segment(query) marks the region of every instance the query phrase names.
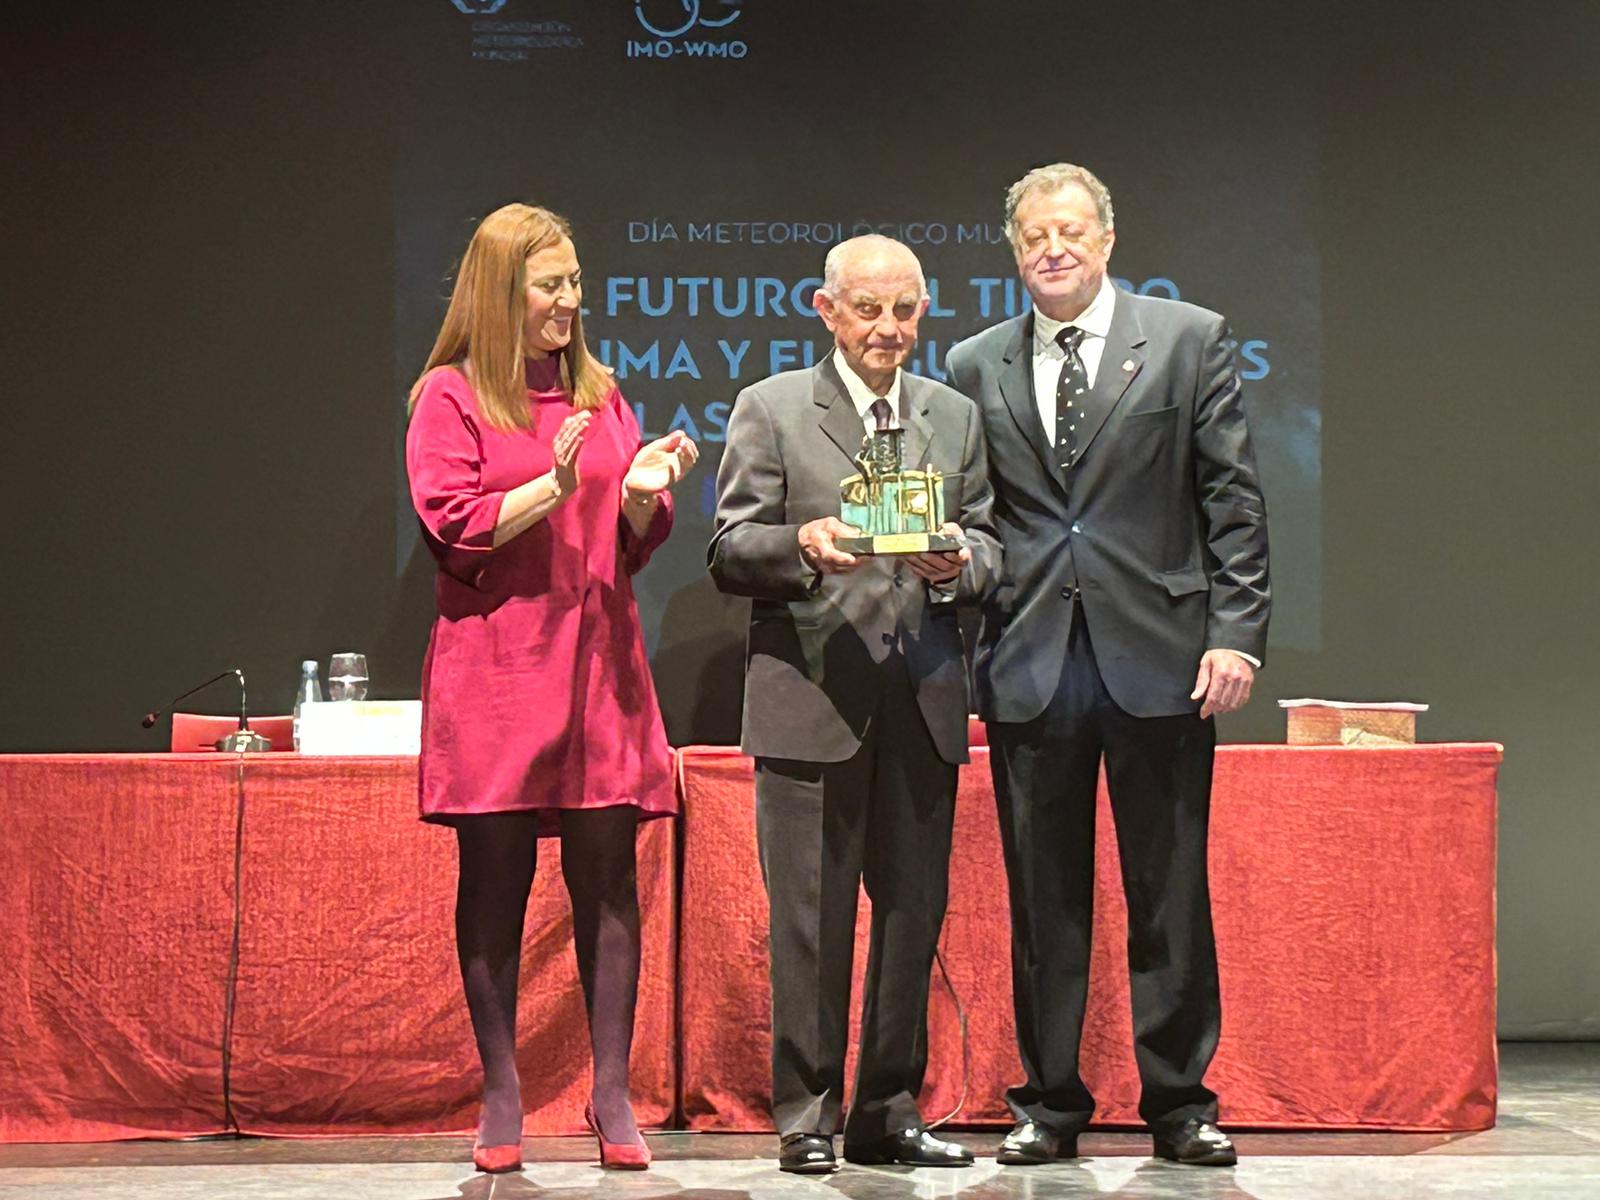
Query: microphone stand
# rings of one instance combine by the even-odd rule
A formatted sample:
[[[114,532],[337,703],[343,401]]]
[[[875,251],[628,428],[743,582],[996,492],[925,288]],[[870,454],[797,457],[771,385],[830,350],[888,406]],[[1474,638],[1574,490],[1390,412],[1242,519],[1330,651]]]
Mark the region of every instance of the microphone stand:
[[[215,742],[215,748],[219,751],[240,753],[249,751],[258,752],[270,751],[271,745],[270,740],[250,729],[247,714],[247,695],[244,675],[241,669],[235,669],[239,684],[240,698],[239,728]]]
[[[176,696],[164,708],[147,712],[141,722],[143,728],[151,728],[160,716],[178,702],[232,674],[238,679],[240,698],[240,711],[238,728],[214,742],[214,749],[223,752],[265,752],[271,749],[271,741],[248,727],[247,696],[244,673],[239,668],[230,668]]]

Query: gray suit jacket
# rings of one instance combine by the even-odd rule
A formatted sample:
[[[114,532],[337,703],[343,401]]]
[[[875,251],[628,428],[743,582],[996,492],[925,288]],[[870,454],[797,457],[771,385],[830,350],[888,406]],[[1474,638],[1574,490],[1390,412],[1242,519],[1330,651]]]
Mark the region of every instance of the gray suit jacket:
[[[977,402],[982,414],[995,492],[994,515],[1006,556],[1002,580],[985,612],[974,669],[978,710],[986,719],[1021,723],[1042,713],[1060,679],[1070,625],[1069,589],[1081,588],[1080,600],[1105,686],[1119,706],[1138,717],[1192,713],[1199,705],[1189,698],[1203,651],[1223,647],[1264,659],[1270,601],[1266,515],[1226,324],[1219,315],[1192,305],[1120,292],[1093,390],[1104,422],[1079,438],[1087,442],[1073,466],[1063,472],[1039,422],[1032,377],[1032,313],[1004,322],[954,346],[946,359],[950,382]]]
[[[992,501],[978,412],[970,400],[941,384],[905,372],[901,383],[907,466],[931,463],[954,478],[946,494],[960,493],[946,514],[964,529],[972,554],[951,600],[931,595],[927,585],[893,557],[881,557],[846,575],[818,575],[804,566],[797,535],[801,524],[840,512],[840,481],[853,473],[865,430],[830,356],[813,368],[780,373],[743,390],[733,406],[718,480],[714,533],[708,549],[709,570],[720,591],[753,598],[747,653],[742,749],[755,756],[826,762],[846,761],[858,750],[876,706],[882,682],[881,663],[897,649],[905,658],[924,720],[943,760],[954,763],[967,761],[968,678],[954,603],[988,595],[999,570],[999,551],[991,520]]]

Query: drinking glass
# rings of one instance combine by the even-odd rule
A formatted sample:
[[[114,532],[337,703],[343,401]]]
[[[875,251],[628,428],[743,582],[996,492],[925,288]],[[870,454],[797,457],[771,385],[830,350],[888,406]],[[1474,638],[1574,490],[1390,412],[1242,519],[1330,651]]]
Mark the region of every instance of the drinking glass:
[[[369,680],[366,660],[364,654],[349,652],[342,652],[331,655],[328,684],[330,701],[357,701],[365,698]]]

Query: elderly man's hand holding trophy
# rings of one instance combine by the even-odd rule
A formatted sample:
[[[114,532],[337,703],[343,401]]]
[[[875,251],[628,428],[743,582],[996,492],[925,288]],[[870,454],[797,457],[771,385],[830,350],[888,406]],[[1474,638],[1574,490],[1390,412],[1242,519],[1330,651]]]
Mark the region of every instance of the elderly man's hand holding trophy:
[[[945,520],[944,483],[960,475],[940,473],[929,463],[922,469],[905,469],[902,459],[903,429],[893,428],[866,433],[856,462],[861,471],[841,481],[841,517],[824,518],[801,527],[801,551],[812,565],[825,573],[845,573],[859,567],[869,556],[901,556],[912,572],[936,587],[956,579],[970,555],[958,525]]]

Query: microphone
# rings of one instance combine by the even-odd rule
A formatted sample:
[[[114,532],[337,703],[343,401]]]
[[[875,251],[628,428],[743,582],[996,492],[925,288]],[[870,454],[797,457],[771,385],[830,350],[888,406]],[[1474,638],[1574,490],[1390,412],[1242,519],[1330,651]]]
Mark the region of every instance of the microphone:
[[[242,675],[237,668],[229,668],[173,698],[167,705],[159,709],[147,712],[142,719],[142,727],[149,728],[155,724],[159,717],[172,708],[175,704],[184,699],[232,674],[238,674],[242,684]]]
[[[253,751],[260,752],[270,750],[271,744],[269,740],[249,728],[247,714],[247,696],[244,673],[238,668],[229,668],[174,697],[166,706],[146,713],[141,722],[143,728],[149,728],[178,702],[231,675],[237,678],[240,696],[239,727],[213,744],[218,751],[233,752]]]

